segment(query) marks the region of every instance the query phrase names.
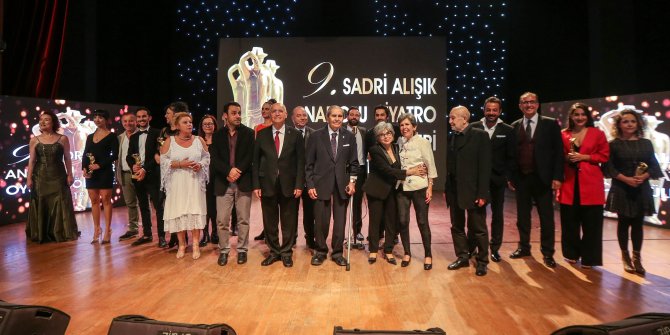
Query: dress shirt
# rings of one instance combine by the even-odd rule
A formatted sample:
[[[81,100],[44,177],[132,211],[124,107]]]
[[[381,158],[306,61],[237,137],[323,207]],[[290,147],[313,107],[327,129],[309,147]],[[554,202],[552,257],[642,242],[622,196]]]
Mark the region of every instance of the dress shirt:
[[[138,143],[139,149],[139,154],[142,162],[146,162],[145,151],[145,146],[147,137],[147,133],[145,132],[139,135]],[[145,131],[149,130],[149,126],[145,129],[139,129],[138,127],[138,131]]]
[[[359,163],[359,166],[364,166],[366,162],[365,161],[363,153],[363,139],[359,129],[357,126],[357,130],[355,133],[353,132],[353,128],[349,125],[348,124],[346,129],[355,134],[354,135],[356,140],[357,146],[357,155]]]
[[[493,135],[498,124],[502,123],[504,122],[500,119],[497,119],[496,123],[490,128],[488,127],[486,122],[486,118],[482,118],[481,120],[483,127],[483,128],[488,134],[491,139]]]
[[[534,137],[534,133],[539,120],[539,115],[540,114],[536,113],[535,114],[531,119],[531,137]],[[523,130],[526,131],[525,128],[527,126],[528,120],[524,115],[523,120]]]
[[[121,145],[120,152],[120,157],[124,158],[120,160],[121,164],[121,168],[123,172],[128,172],[132,170],[132,168],[128,166],[128,164],[125,158],[127,156],[129,147],[129,140],[130,136],[128,136],[127,132],[124,131],[123,135],[125,138],[122,143]]]

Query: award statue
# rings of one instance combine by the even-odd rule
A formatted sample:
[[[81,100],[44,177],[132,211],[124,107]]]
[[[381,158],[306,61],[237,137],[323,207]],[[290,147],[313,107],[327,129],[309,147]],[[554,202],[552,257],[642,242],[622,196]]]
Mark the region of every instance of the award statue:
[[[84,177],[87,178],[91,178],[92,176],[93,170],[92,172],[91,167],[94,163],[95,165],[95,158],[93,154],[91,153],[87,153],[87,157],[89,158],[89,164],[88,168],[84,170]]]
[[[577,152],[576,147],[577,147],[575,143],[576,142],[576,138],[575,137],[571,137],[569,140],[570,145],[569,154],[576,154]],[[569,162],[569,166],[570,166],[575,169],[579,169],[579,167],[578,162]]]
[[[639,176],[647,172],[648,168],[648,166],[646,163],[642,162],[641,162],[637,165],[635,172],[635,176]]]
[[[142,165],[142,162],[140,154],[136,153],[135,153],[131,155],[136,165]],[[139,179],[139,175],[137,173],[133,173],[132,177],[130,178],[137,180]]]

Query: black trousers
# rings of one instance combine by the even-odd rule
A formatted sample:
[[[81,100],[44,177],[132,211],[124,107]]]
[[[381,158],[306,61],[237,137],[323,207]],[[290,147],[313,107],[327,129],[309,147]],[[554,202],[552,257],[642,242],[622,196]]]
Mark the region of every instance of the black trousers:
[[[362,227],[362,206],[364,191],[363,193],[362,187],[365,182],[367,174],[364,170],[367,166],[361,166],[360,169],[364,171],[358,173],[357,179],[355,185],[355,189],[356,191],[353,196],[352,211],[353,211],[354,233],[355,234],[361,233]]]
[[[425,203],[426,192],[426,188],[414,191],[401,191],[397,194],[398,218],[398,225],[402,243],[406,255],[411,255],[409,244],[409,225],[410,205],[414,204],[416,219],[423,243],[425,257],[432,257],[431,246],[431,233],[428,220],[428,215],[429,205]],[[386,236],[390,239],[394,237]]]
[[[330,228],[331,209],[333,220],[333,230],[331,244],[332,252],[331,257],[336,258],[342,256],[343,250],[343,245],[345,233],[348,198],[342,199],[336,186],[330,200],[315,200],[314,208],[315,218],[315,231],[316,253],[323,255],[327,255],[328,251],[327,240]]]
[[[151,210],[149,200],[152,203],[156,213],[158,237],[161,238],[165,237],[163,214],[163,199],[159,188],[160,186],[157,181],[153,181],[145,179],[145,180],[135,183],[135,186],[143,229],[143,236],[152,237],[151,222]]]
[[[285,197],[282,193],[279,178],[277,178],[274,196],[261,195],[261,203],[263,219],[263,226],[265,234],[265,240],[270,250],[271,255],[282,256],[292,256],[292,248],[295,240],[297,229],[297,223],[298,199],[292,197]],[[281,227],[282,240],[280,245],[279,238],[279,227]]]
[[[492,252],[497,252],[500,248],[503,240],[504,218],[504,202],[506,185],[495,185],[491,182],[490,186],[491,202],[491,231],[490,248]]]
[[[392,253],[394,246],[394,238],[398,233],[398,221],[396,195],[393,189],[388,195],[386,199],[378,199],[368,195],[369,220],[368,235],[370,253],[377,253],[379,247],[380,235],[380,228],[383,224],[386,237],[384,247],[384,253],[388,254]],[[409,230],[405,228],[405,239],[403,239],[403,246],[405,253],[409,253]]]
[[[315,237],[315,225],[314,208],[314,204],[315,200],[311,199],[309,196],[307,188],[304,188],[301,196],[303,216],[303,226],[305,235],[305,239],[309,246],[309,243],[314,243]],[[296,237],[297,235],[297,226],[296,228]]]
[[[551,186],[544,184],[536,173],[532,173],[527,175],[522,175],[519,179],[518,185],[516,185],[517,213],[517,227],[520,235],[519,248],[525,251],[530,251],[531,209],[532,211],[533,200],[536,204],[540,220],[541,236],[541,252],[546,257],[553,257],[555,250],[554,246],[555,242],[555,226],[552,200],[553,194]]]
[[[561,241],[562,253],[565,258],[573,260],[582,259],[582,264],[589,266],[602,266],[602,246],[603,224],[603,205],[571,205],[561,204],[560,208],[561,220]]]

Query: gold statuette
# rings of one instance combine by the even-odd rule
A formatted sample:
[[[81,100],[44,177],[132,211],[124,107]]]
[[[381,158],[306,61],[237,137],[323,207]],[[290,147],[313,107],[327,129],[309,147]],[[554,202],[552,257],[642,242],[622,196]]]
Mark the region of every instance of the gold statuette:
[[[92,176],[93,170],[92,172],[91,167],[94,163],[95,165],[95,158],[93,154],[91,153],[87,153],[87,157],[89,158],[89,163],[88,168],[84,170],[84,177],[87,178],[91,178]]]
[[[133,155],[132,153],[132,158],[133,158],[136,165],[142,165],[141,157],[138,153],[134,153]],[[131,178],[136,180],[139,179],[139,175],[136,173],[134,173]]]
[[[569,139],[570,144],[570,148],[569,153],[573,153],[572,154],[576,153],[576,146],[575,141],[576,143],[576,138],[573,137]]]
[[[646,163],[642,162],[641,162],[637,165],[635,172],[635,176],[639,176],[647,172],[648,168],[648,166]]]

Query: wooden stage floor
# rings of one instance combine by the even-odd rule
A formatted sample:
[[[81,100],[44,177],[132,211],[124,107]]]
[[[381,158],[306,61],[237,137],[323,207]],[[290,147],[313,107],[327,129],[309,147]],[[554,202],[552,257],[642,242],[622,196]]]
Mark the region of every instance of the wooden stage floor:
[[[647,312],[670,312],[670,230],[645,226],[643,260],[648,272],[645,278],[623,272],[616,237],[616,221],[606,219],[604,233],[604,266],[587,270],[565,263],[560,252],[560,228],[557,211],[557,269],[548,269],[542,263],[539,247],[539,229],[535,213],[532,233],[533,257],[514,261],[507,256],[516,248],[517,238],[513,197],[507,200],[505,232],[501,263],[490,263],[487,277],[475,277],[473,266],[455,271],[448,271],[447,266],[454,258],[447,207],[439,194],[430,208],[434,263],[433,271],[423,271],[423,251],[418,230],[413,222],[411,232],[413,259],[409,267],[392,266],[380,258],[376,264],[368,265],[366,251],[353,251],[351,272],[328,261],[318,268],[310,265],[311,252],[300,237],[294,255],[294,267],[287,269],[279,262],[267,267],[259,266],[267,249],[262,242],[251,241],[248,264],[236,265],[234,250],[228,266],[221,267],[216,264],[218,252],[214,246],[207,246],[199,260],[191,260],[190,247],[185,259],[177,260],[174,249],[168,251],[157,248],[155,244],[133,247],[130,241],[118,242],[118,236],[125,232],[126,208],[114,209],[112,245],[91,245],[92,228],[90,212],[76,215],[83,236],[79,241],[56,244],[37,244],[25,241],[24,224],[13,224],[0,227],[2,254],[0,258],[0,299],[13,303],[46,305],[61,309],[72,316],[67,334],[106,334],[113,317],[125,314],[140,314],[154,319],[191,323],[228,323],[240,334],[331,334],[334,326],[368,329],[424,329],[439,326],[449,334],[548,334],[558,328],[574,324],[593,324],[621,319],[630,315]],[[261,230],[260,203],[255,199],[252,205],[252,238]],[[401,257],[402,248],[396,245],[396,256]],[[364,233],[368,225],[365,217]]]

